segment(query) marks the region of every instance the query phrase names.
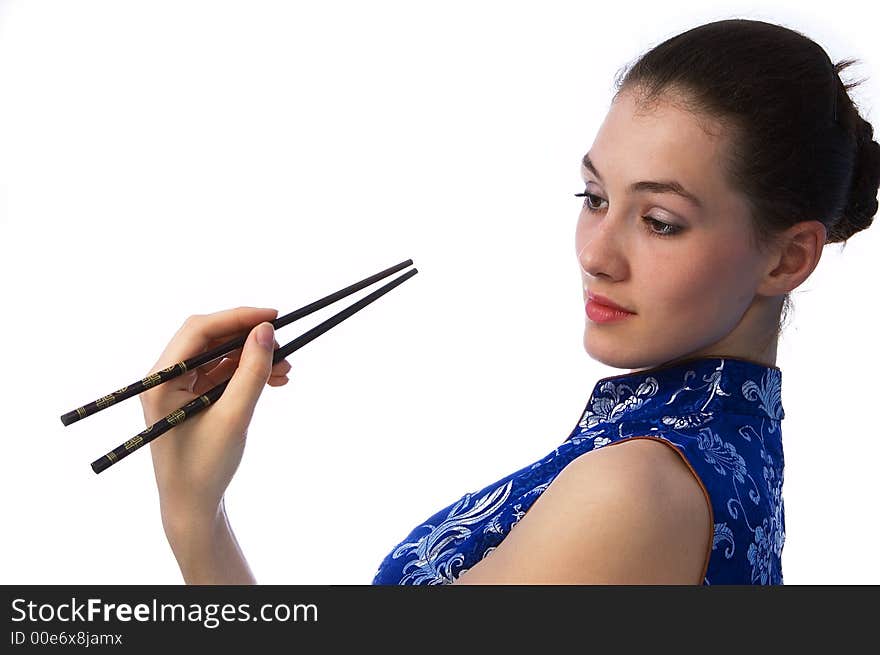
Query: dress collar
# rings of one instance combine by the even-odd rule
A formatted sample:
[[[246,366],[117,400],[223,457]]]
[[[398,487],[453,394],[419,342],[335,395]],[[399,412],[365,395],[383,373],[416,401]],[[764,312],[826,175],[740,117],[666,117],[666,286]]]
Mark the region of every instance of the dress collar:
[[[603,423],[615,423],[622,420],[639,420],[650,417],[667,416],[669,425],[697,424],[711,415],[725,413],[755,415],[781,421],[785,416],[781,401],[781,369],[740,358],[724,356],[692,358],[635,372],[602,378],[596,383],[579,426],[584,429]]]

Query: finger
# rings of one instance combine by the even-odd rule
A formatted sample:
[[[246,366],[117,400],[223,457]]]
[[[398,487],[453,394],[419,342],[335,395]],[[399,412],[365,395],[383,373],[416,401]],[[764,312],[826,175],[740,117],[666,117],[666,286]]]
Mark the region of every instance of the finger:
[[[223,360],[220,364],[208,373],[200,375],[196,383],[193,388],[193,394],[200,395],[221,383],[229,379],[236,368],[237,364],[230,360]]]
[[[213,369],[206,373],[201,373],[198,379],[192,389],[192,393],[199,395],[229,379],[234,372],[238,365],[238,362],[229,359],[225,359]],[[293,366],[286,360],[282,360],[273,365],[270,377],[270,381],[276,378],[282,378],[287,376]]]
[[[237,363],[240,357],[241,349],[237,349],[230,352],[219,356],[213,360],[197,368],[199,375],[203,375],[210,374],[225,361],[229,360]]]
[[[201,374],[196,382],[190,391],[196,395],[200,395],[221,383],[229,379],[237,367],[237,363],[230,360],[225,360],[208,373]],[[286,360],[282,360],[274,365],[269,379],[267,383],[271,386],[282,386],[289,381],[288,374],[292,367],[290,363]]]
[[[192,392],[196,395],[201,395],[221,383],[229,379],[236,368],[230,365],[227,369],[225,365],[223,370],[217,371],[215,376],[211,377],[203,377],[198,380]],[[266,383],[270,386],[282,386],[289,381],[288,374],[272,374]]]
[[[273,349],[259,344],[256,338],[259,327],[267,327],[272,330],[271,322],[266,321],[253,328],[248,335],[240,360],[221,397],[215,402],[220,414],[233,423],[229,434],[245,434],[252,417],[257,401],[270,378],[272,367]]]
[[[198,375],[210,375],[216,372],[217,369],[223,362],[230,361],[236,364],[240,360],[241,349],[237,349],[230,352],[219,356],[213,360],[201,366],[197,367]]]
[[[212,350],[241,336],[245,336],[249,330],[245,330],[240,334],[232,334],[225,337],[211,339],[209,343],[205,346],[204,351]],[[241,346],[220,355],[203,366],[215,365],[225,357],[230,357],[241,352]]]
[[[264,321],[270,321],[277,317],[278,310],[269,308],[240,307],[211,314],[191,316],[187,319],[168,344],[150,373],[166,368],[206,351],[212,341],[224,342]],[[177,389],[184,389],[192,386],[193,376],[180,376],[166,383]]]
[[[218,359],[213,362],[198,368],[200,375],[211,374],[218,365],[223,361],[231,361],[237,364],[240,360],[241,355],[241,351],[238,350],[223,356],[223,360]],[[273,373],[290,371],[290,365],[288,360],[284,359],[275,363],[273,367]],[[286,366],[283,371],[278,367],[283,367]]]
[[[240,359],[242,348],[240,347],[221,355],[209,362],[197,368],[200,374],[210,374],[222,362],[225,357],[237,363]],[[237,334],[226,337],[212,339],[204,350],[205,351],[215,348],[234,339],[238,336],[246,336],[249,329],[240,334]],[[280,347],[276,339],[274,343],[275,350]]]
[[[272,375],[287,374],[292,368],[292,364],[287,360],[281,360],[274,365],[272,369]]]
[[[243,306],[233,309],[221,311],[205,315],[197,315],[190,317],[192,323],[206,343],[213,339],[223,341],[231,338],[236,334],[249,332],[254,326],[261,322],[268,321],[267,314],[277,317],[278,309],[260,308]]]
[[[225,361],[223,358],[218,358],[217,360],[213,361],[201,366],[196,369],[199,376],[206,376],[211,375],[212,372],[216,371],[219,366]]]
[[[171,364],[184,360],[206,350],[209,346],[216,346],[249,332],[256,324],[277,317],[278,310],[267,308],[241,307],[209,314],[189,316],[163,352],[163,356]]]

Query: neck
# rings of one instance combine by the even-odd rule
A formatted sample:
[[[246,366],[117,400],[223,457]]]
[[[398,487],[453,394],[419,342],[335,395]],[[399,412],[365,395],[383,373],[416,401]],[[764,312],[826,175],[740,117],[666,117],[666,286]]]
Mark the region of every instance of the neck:
[[[779,320],[782,301],[782,297],[776,298],[756,297],[756,301],[748,308],[740,322],[732,332],[717,342],[700,349],[673,358],[658,365],[672,364],[682,360],[698,357],[720,357],[724,356],[741,358],[769,367],[776,366],[779,331]],[[653,367],[643,367],[629,370],[633,373]]]

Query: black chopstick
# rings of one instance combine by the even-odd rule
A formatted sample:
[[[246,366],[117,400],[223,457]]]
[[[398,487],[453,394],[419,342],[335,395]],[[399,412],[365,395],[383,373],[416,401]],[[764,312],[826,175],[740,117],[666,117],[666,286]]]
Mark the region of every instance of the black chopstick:
[[[184,406],[176,410],[127,441],[93,462],[91,466],[95,473],[100,473],[118,461],[203,409],[218,399],[230,381],[226,380]],[[273,364],[278,362],[336,325],[417,273],[417,269],[414,268],[376,290],[283,346],[275,350],[273,357]],[[344,297],[350,287],[337,293]],[[299,311],[312,307],[308,305]]]
[[[242,347],[248,337],[247,333],[204,353],[170,366],[87,404],[60,416],[62,423],[66,426],[98,412],[108,407],[181,375],[238,348]],[[413,260],[409,259],[389,268],[278,318],[271,322],[275,330],[318,310],[404,268],[412,264]]]

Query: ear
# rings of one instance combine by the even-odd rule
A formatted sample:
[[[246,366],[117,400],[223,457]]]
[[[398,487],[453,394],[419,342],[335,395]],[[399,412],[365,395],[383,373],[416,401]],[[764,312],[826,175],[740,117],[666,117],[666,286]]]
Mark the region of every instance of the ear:
[[[769,296],[778,296],[789,292],[801,285],[809,276],[819,263],[824,247],[827,235],[826,227],[818,220],[798,222],[780,236],[776,246],[768,257],[767,271],[757,290],[759,294]]]

